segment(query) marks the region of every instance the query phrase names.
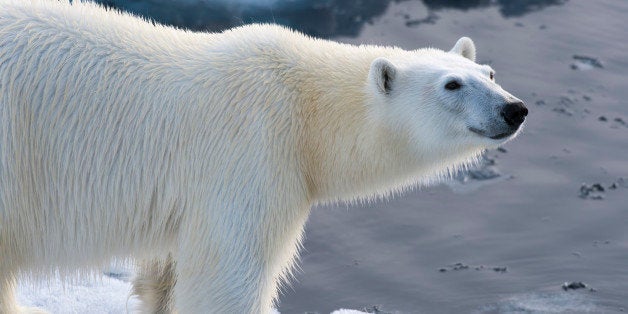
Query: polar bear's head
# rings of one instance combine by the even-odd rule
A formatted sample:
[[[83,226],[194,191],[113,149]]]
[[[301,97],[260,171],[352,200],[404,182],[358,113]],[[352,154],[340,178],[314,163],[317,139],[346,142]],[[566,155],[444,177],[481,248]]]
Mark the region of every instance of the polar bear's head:
[[[528,112],[522,101],[505,91],[495,80],[495,71],[489,66],[475,63],[475,47],[470,38],[462,37],[449,52],[433,49],[423,49],[412,51],[399,51],[386,57],[377,58],[371,63],[369,75],[369,89],[373,99],[372,110],[377,118],[384,122],[390,129],[396,129],[396,133],[403,134],[411,141],[416,142],[419,153],[426,154],[425,149],[439,150],[445,148],[468,151],[495,147],[516,136],[520,129]]]

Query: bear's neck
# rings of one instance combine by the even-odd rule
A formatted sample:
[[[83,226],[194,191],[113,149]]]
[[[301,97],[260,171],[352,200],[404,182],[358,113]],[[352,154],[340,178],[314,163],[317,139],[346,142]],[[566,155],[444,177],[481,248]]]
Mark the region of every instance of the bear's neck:
[[[419,168],[413,154],[407,150],[410,146],[400,135],[395,134],[369,115],[369,100],[367,94],[367,80],[370,63],[377,57],[389,53],[387,48],[371,47],[374,51],[352,46],[329,47],[336,53],[345,52],[348,57],[312,63],[311,67],[304,69],[311,78],[305,81],[315,85],[301,86],[302,112],[305,124],[301,143],[305,168],[305,176],[312,200],[316,203],[368,199],[386,195],[415,182]],[[309,56],[309,60],[315,60],[316,56]]]

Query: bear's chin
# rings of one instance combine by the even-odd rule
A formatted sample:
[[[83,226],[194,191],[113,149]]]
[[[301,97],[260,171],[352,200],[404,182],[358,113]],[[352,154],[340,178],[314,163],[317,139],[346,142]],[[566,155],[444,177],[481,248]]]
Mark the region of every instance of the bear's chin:
[[[469,130],[474,133],[484,138],[500,141],[503,140],[508,140],[512,138],[514,138],[521,128],[519,128],[511,131],[495,134],[497,135],[490,135],[486,133],[486,132],[476,128],[472,127],[468,127]]]

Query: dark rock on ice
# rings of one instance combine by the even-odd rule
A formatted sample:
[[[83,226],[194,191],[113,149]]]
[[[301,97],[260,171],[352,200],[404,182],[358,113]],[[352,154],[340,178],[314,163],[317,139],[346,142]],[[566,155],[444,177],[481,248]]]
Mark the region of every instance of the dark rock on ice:
[[[565,282],[564,284],[563,282],[562,288],[564,291],[581,289],[585,288],[588,286],[584,283],[582,282]]]
[[[507,267],[503,266],[504,267],[499,266],[497,267],[493,267],[492,270],[496,272],[503,273],[507,272]]]
[[[454,270],[465,270],[469,268],[469,266],[462,263],[457,263],[452,266],[453,271]]]
[[[571,68],[575,70],[588,70],[596,68],[603,68],[603,65],[601,61],[600,61],[596,58],[591,57],[582,55],[575,55],[572,57],[575,61],[575,62],[571,64]]]
[[[591,185],[583,184],[580,188],[580,192],[579,197],[584,199],[601,200],[604,198],[603,194],[605,191],[604,187],[599,183],[595,183]]]

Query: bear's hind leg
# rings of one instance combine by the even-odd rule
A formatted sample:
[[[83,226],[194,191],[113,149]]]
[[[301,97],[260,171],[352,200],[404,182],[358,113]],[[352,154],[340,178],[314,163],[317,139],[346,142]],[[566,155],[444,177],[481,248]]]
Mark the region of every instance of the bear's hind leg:
[[[3,277],[8,274],[0,274],[0,291],[0,314],[5,314],[17,312],[18,307],[15,298],[15,285],[16,281],[13,276]]]
[[[16,280],[14,276],[4,273],[0,273],[0,314],[13,314],[17,313],[24,314],[47,314],[48,312],[38,308],[22,307],[18,305],[15,298],[15,294]]]
[[[133,281],[133,289],[132,294],[137,295],[141,303],[141,313],[174,313],[173,290],[176,279],[175,265],[171,255],[167,255],[169,256],[164,260],[157,259],[143,262],[139,265],[137,274]]]

